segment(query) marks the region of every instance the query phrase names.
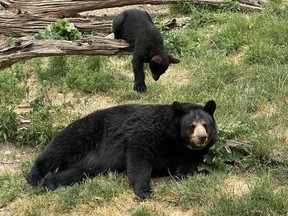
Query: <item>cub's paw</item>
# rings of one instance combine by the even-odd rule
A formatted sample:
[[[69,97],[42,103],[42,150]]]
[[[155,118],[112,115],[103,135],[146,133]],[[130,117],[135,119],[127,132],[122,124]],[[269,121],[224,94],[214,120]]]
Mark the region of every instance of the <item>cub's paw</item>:
[[[146,92],[147,88],[145,84],[146,83],[134,83],[134,85],[133,90],[139,92],[137,93],[141,93]]]

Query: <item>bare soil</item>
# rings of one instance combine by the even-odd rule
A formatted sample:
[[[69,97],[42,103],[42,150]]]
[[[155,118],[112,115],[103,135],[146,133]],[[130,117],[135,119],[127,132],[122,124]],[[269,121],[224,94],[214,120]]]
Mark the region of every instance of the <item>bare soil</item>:
[[[18,148],[14,145],[16,144],[8,143],[0,143],[0,175],[5,172],[11,173],[18,172],[20,167],[23,162],[28,160],[34,157],[37,151],[37,150],[34,149],[29,147]]]

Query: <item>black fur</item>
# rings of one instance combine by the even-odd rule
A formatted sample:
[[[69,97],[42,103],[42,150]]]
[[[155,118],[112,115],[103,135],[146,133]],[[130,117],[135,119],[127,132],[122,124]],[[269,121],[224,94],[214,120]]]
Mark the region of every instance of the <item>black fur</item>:
[[[150,180],[152,176],[164,176],[170,174],[182,177],[193,174],[197,167],[198,163],[202,161],[209,148],[215,143],[217,135],[216,126],[213,116],[216,106],[215,101],[209,101],[203,106],[187,103],[181,103],[175,102],[171,105],[122,105],[94,112],[83,118],[75,121],[66,127],[63,131],[59,132],[44,150],[37,158],[31,170],[26,176],[27,181],[34,186],[39,184],[43,187],[53,190],[60,185],[70,185],[76,182],[80,182],[87,176],[92,176],[109,171],[126,172],[136,194],[141,198],[148,198],[151,194]],[[207,141],[207,145],[200,150],[193,150],[186,148],[190,141],[186,139],[194,132],[190,125],[195,121],[202,122],[206,122],[205,126],[208,136]],[[46,176],[49,172],[51,175]]]
[[[134,90],[138,92],[145,92],[146,90],[145,78],[143,66],[144,62],[149,64],[153,79],[158,80],[162,74],[166,71],[170,63],[179,63],[180,61],[170,55],[166,54],[163,45],[163,40],[160,33],[154,25],[152,20],[149,14],[145,11],[140,10],[136,9],[129,9],[131,10],[126,10],[117,16],[113,20],[113,31],[116,39],[123,39],[127,41],[134,49],[133,54],[133,60],[132,60],[134,76]]]

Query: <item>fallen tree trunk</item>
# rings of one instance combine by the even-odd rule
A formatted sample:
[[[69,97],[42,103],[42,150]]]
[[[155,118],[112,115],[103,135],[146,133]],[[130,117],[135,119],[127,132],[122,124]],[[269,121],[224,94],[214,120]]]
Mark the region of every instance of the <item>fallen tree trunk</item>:
[[[24,14],[5,16],[1,16],[0,12],[0,33],[7,36],[20,37],[26,36],[28,35],[32,35],[41,31],[45,29],[46,26],[50,24],[55,22],[55,18],[51,17],[43,17],[36,15],[24,13]],[[79,30],[83,32],[87,31],[88,32],[93,31],[99,34],[103,34],[107,35],[107,34],[111,33],[111,29],[112,21],[110,20],[98,20],[92,17],[87,18],[83,17],[73,17],[68,20],[73,23]]]
[[[18,61],[30,59],[35,57],[39,57],[61,55],[114,55],[127,50],[129,46],[126,42],[94,36],[88,37],[83,37],[83,39],[75,41],[39,40],[34,40],[31,36],[27,37],[22,37],[29,35],[36,33],[42,30],[49,24],[54,23],[56,19],[66,17],[79,29],[83,31],[93,31],[97,33],[103,33],[108,34],[111,30],[111,16],[109,20],[90,17],[85,17],[78,14],[80,12],[99,9],[116,7],[143,4],[151,4],[156,5],[160,4],[186,2],[191,2],[197,4],[219,5],[227,0],[135,0],[134,1],[128,0],[61,0],[0,0],[0,34],[11,37],[20,37],[22,38],[15,39],[11,42],[0,47],[0,70],[10,66]],[[261,5],[253,0],[239,0],[239,4],[243,9],[261,10]]]
[[[54,23],[57,18],[69,17],[69,20],[74,23],[78,29],[88,31],[95,31],[101,33],[108,33],[111,29],[111,20],[99,20],[99,17],[97,18],[81,16],[77,13],[91,10],[141,4],[164,4],[168,3],[191,2],[198,4],[219,5],[227,0],[181,0],[183,1],[175,0],[120,0],[122,1],[114,0],[52,0],[54,1],[46,0],[0,0],[0,6],[2,6],[2,11],[0,8],[0,33],[7,36],[18,37],[34,34],[45,28],[49,24]],[[261,10],[261,5],[257,3],[252,4],[250,0],[239,0],[240,6],[245,9]],[[243,3],[243,1],[247,1],[247,3]]]
[[[0,4],[6,9],[13,8],[17,8],[19,12],[29,12],[33,14],[39,14],[52,17],[70,17],[75,15],[80,12],[100,9],[133,5],[146,4],[152,4],[154,5],[172,3],[187,2],[191,2],[197,4],[204,4],[217,5],[227,1],[223,0],[167,0],[120,0],[122,1],[116,0],[52,0],[54,1],[48,0],[0,0]],[[258,10],[262,7],[255,0],[255,2],[247,0],[241,0],[240,6],[245,9],[254,9]]]
[[[0,70],[10,66],[15,63],[20,61],[25,60],[31,59],[37,57],[64,55],[115,55],[120,53],[124,53],[129,51],[129,45],[123,40],[118,40],[106,38],[95,36],[86,36],[81,39],[76,41],[54,40],[36,40],[31,37],[25,37],[16,39],[11,42],[0,47]]]

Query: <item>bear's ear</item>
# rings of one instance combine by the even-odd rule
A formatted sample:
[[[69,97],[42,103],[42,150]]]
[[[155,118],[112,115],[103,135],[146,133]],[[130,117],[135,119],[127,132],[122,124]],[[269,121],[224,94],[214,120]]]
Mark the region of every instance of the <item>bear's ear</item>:
[[[213,115],[216,109],[216,104],[214,100],[211,100],[209,101],[205,104],[204,109],[206,111],[212,115]]]
[[[184,112],[184,108],[183,107],[179,102],[175,101],[172,103],[172,108],[175,114],[183,114]]]
[[[162,63],[162,57],[160,55],[156,55],[152,57],[151,61],[155,63],[160,64]]]
[[[180,62],[180,60],[176,58],[171,55],[168,55],[169,59],[169,62],[173,64],[176,64]]]

